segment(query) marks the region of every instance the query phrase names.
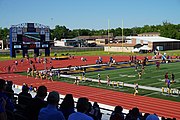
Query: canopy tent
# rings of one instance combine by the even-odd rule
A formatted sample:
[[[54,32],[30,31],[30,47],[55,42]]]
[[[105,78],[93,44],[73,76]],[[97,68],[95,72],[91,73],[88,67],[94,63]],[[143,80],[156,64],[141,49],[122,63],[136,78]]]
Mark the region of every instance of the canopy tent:
[[[151,48],[148,48],[150,47],[143,45],[145,46],[140,47],[139,50],[151,50]]]
[[[141,51],[137,48],[135,48],[131,51],[134,52],[138,52]]]

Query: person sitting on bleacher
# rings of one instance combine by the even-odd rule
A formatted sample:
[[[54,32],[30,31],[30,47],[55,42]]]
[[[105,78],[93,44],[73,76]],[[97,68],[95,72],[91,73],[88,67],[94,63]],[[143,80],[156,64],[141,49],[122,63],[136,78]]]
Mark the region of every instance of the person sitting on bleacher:
[[[4,98],[0,98],[0,120],[7,120],[6,107],[5,109],[6,104],[6,100],[5,102]]]
[[[24,108],[28,105],[32,97],[32,96],[29,92],[28,94],[29,88],[28,86],[24,86],[23,88],[22,86],[22,91],[23,92],[19,93],[18,100],[18,105],[19,105]]]
[[[44,100],[47,95],[47,87],[45,86],[39,86],[37,90],[37,93],[35,97],[31,100],[29,104],[26,108],[26,112],[28,120],[38,120],[38,116],[40,109],[47,106],[47,102],[44,101]]]
[[[110,120],[124,120],[124,114],[122,112],[123,108],[120,106],[116,106],[110,117]]]
[[[93,118],[93,120],[98,120],[98,118],[94,115],[93,115],[91,111],[93,110],[91,102],[87,102],[89,103],[89,108],[87,112],[86,113],[87,115]]]
[[[6,103],[5,108],[6,110],[11,111],[13,112],[14,110],[14,104],[12,98],[5,93],[6,92],[5,89],[6,84],[5,80],[1,79],[0,80],[0,94],[1,102],[4,103],[1,101],[5,100]]]
[[[68,120],[93,120],[93,118],[85,114],[88,110],[89,106],[89,105],[88,101],[89,102],[88,98],[82,97],[80,98],[79,98],[76,106],[77,110],[77,112],[71,114],[68,118]]]
[[[11,101],[14,102],[14,90],[12,89],[13,83],[12,81],[6,81],[5,90],[6,94]]]
[[[64,116],[66,120],[67,120],[70,114],[75,113],[74,106],[74,102],[73,95],[71,94],[66,94],[66,95],[63,100],[61,104],[60,109]]]
[[[157,116],[153,114],[149,115],[148,115],[146,119],[147,120],[159,120],[158,116]]]
[[[135,107],[136,108],[134,108],[131,110],[129,112],[126,116],[125,120],[141,120],[142,116],[139,111],[139,109]]]
[[[41,109],[38,116],[38,120],[65,120],[64,116],[62,112],[57,110],[57,107],[60,99],[59,94],[58,92],[54,91],[53,91],[49,93],[47,100],[48,104],[47,107]]]
[[[97,117],[99,119],[97,120],[101,120],[102,114],[100,110],[100,108],[97,102],[93,102],[95,103],[93,104],[91,114]]]

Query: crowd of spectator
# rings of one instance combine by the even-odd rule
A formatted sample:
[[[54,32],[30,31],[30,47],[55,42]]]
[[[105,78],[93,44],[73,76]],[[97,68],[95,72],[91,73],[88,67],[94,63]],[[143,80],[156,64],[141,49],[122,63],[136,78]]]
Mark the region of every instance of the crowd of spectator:
[[[101,120],[102,116],[101,110],[97,102],[93,102],[93,106],[87,97],[80,97],[77,102],[76,106],[75,107],[75,102],[72,94],[66,94],[66,95],[60,105],[59,103],[60,99],[60,95],[57,91],[53,91],[48,94],[46,86],[39,86],[37,89],[35,97],[34,96],[33,98],[29,92],[29,88],[25,83],[22,87],[22,92],[19,93],[17,99],[14,98],[13,83],[10,81],[6,81],[2,79],[0,79],[0,120]],[[116,106],[114,110],[110,116],[110,120],[159,120],[159,119],[155,114],[151,114],[145,113],[143,116],[140,112],[138,108],[133,108],[131,111],[130,109],[128,114],[124,114],[123,111],[122,113],[123,109],[121,106]],[[175,118],[171,119],[172,118],[166,118],[162,117],[162,120],[176,120]],[[47,97],[47,100],[44,99]]]

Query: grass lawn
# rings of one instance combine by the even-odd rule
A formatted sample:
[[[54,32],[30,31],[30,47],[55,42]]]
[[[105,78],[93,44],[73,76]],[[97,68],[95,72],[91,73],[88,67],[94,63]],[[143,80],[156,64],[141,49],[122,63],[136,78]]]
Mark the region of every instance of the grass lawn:
[[[167,71],[170,79],[171,79],[171,73],[174,73],[176,82],[177,83],[171,84],[172,89],[173,88],[180,88],[180,72],[179,70],[180,66],[180,62],[175,62],[177,63],[162,64],[160,65],[160,69],[158,70],[157,71],[155,65],[150,65],[145,67],[145,70],[143,74],[141,79],[138,78],[138,73],[139,72],[135,71],[134,67],[117,69],[111,70],[105,70],[93,72],[89,72],[86,73],[86,77],[89,78],[97,79],[97,74],[100,74],[102,80],[106,80],[106,76],[109,75],[111,81],[117,81],[132,84],[138,83],[140,85],[156,87],[162,88],[160,87],[166,87],[164,76]],[[99,69],[98,67],[97,69]],[[106,69],[105,67],[104,69]],[[88,71],[88,69],[86,70]]]

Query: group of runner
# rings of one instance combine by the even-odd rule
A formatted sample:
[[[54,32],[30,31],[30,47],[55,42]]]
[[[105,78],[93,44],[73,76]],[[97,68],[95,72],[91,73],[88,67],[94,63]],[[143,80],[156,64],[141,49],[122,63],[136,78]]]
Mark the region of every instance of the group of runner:
[[[172,72],[171,77],[171,81],[168,75],[168,72],[166,72],[165,75],[165,83],[167,86],[167,88],[170,88],[170,85],[174,83],[175,83],[175,76]]]

